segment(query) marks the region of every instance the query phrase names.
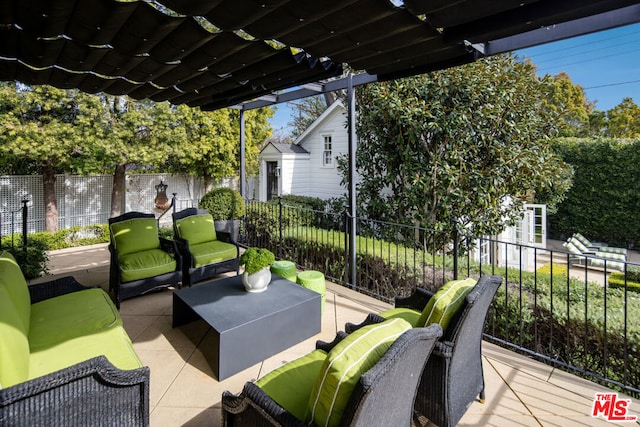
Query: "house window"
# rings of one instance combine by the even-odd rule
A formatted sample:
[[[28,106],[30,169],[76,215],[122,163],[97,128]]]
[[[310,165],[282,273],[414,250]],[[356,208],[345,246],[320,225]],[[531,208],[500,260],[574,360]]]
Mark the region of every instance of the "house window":
[[[332,136],[330,135],[325,135],[324,138],[323,164],[326,167],[333,166],[332,145]]]

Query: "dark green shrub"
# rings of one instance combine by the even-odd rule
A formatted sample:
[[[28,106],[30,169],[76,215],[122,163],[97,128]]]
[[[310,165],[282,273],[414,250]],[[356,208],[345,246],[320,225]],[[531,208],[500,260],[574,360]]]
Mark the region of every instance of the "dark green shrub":
[[[621,272],[615,272],[611,273],[608,279],[608,284],[610,288],[619,288],[624,289],[626,285],[627,291],[640,292],[640,269],[632,267],[629,267],[626,276],[626,284],[625,282],[625,273]]]
[[[229,188],[215,188],[204,195],[199,202],[199,208],[208,210],[212,215],[214,220],[223,220],[240,219],[245,213],[245,203],[240,193],[236,190]]]
[[[47,253],[48,247],[41,241],[35,240],[28,236],[27,239],[27,249],[26,253],[21,246],[4,246],[5,239],[11,236],[6,236],[2,239],[3,241],[3,248],[9,252],[14,256],[24,275],[27,280],[35,278],[47,273],[47,263],[49,259]],[[21,242],[21,236],[19,241]]]

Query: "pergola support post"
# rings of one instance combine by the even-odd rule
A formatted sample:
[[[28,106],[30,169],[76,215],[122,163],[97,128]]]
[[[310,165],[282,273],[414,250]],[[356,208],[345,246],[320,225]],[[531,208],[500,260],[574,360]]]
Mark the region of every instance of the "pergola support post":
[[[240,173],[240,192],[243,198],[246,200],[246,188],[245,149],[246,142],[245,141],[245,119],[244,110],[240,108],[239,113],[239,123],[240,145],[239,153]]]
[[[353,74],[349,73],[347,77],[348,103],[348,140],[349,176],[349,213],[348,217],[349,221],[349,247],[349,277],[347,282],[354,288],[356,287],[357,268],[356,261],[356,170],[356,139],[355,122],[356,118],[355,97],[355,90],[353,82]]]

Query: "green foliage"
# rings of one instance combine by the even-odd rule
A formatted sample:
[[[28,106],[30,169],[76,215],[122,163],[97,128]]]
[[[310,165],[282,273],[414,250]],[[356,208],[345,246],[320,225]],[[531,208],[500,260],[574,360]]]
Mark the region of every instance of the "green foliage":
[[[547,107],[558,114],[559,124],[559,135],[567,137],[584,136],[588,135],[589,131],[589,115],[594,109],[594,104],[588,101],[583,88],[579,85],[574,85],[568,75],[564,71],[550,79],[548,79],[550,92]]]
[[[13,240],[18,246],[11,246],[12,236],[2,236],[2,248],[10,252],[14,256],[24,275],[27,280],[35,278],[47,273],[47,263],[49,259],[47,252],[48,248],[45,242],[34,239],[30,236],[27,237],[27,251],[25,252],[22,247],[22,235],[14,235]]]
[[[640,202],[638,196],[640,192],[640,182],[637,178],[640,174],[640,139],[633,141],[599,138],[595,139],[560,139],[554,142],[554,149],[566,162],[571,163],[575,173],[573,186],[559,206],[557,212],[548,216],[550,235],[562,239],[576,232],[580,232],[592,240],[606,242],[614,246],[626,246],[640,243]]]
[[[627,97],[622,100],[623,101],[612,109],[607,111],[607,135],[614,138],[640,138],[640,106],[639,106],[633,102],[632,98]]]
[[[243,252],[239,260],[240,265],[245,265],[245,272],[252,274],[259,271],[265,267],[272,265],[274,263],[275,259],[274,253],[265,248],[250,247]]]
[[[357,169],[362,179],[358,196],[359,211],[374,219],[392,222],[413,223],[422,227],[439,231],[445,241],[456,221],[460,232],[472,235],[494,235],[520,215],[522,200],[527,194],[557,187],[557,181],[567,179],[566,165],[555,156],[549,145],[549,137],[555,134],[556,115],[547,106],[548,85],[536,77],[534,67],[511,56],[499,56],[467,65],[410,78],[363,86],[358,91],[358,134]],[[512,197],[513,203],[504,203],[507,197]]]
[[[229,220],[241,218],[245,213],[245,203],[240,193],[236,190],[224,187],[216,188],[208,192],[200,199],[199,208],[208,210],[212,215],[214,220]]]
[[[636,292],[640,292],[640,268],[631,266],[629,266],[626,275],[626,282],[625,279],[625,273],[621,272],[615,272],[611,273],[608,279],[608,283],[609,287],[614,288],[620,288],[624,290],[625,286],[628,291]]]

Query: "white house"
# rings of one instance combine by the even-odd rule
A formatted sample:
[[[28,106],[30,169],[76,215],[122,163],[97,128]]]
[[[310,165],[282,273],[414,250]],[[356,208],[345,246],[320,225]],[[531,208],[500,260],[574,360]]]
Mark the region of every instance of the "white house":
[[[302,195],[327,199],[341,195],[346,192],[346,188],[340,185],[341,177],[338,171],[336,157],[348,154],[347,112],[341,101],[336,101],[291,144],[269,143],[262,149],[259,156],[260,170],[260,186],[258,200],[265,201],[277,196],[286,194]]]

